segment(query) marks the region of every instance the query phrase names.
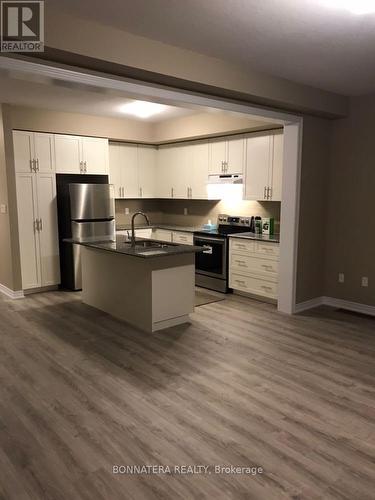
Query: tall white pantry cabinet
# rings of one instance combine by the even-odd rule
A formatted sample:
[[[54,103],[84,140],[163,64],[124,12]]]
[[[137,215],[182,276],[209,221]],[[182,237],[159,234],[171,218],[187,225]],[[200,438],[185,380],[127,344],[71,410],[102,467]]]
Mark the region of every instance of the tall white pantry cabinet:
[[[60,284],[60,278],[56,194],[56,184],[54,158],[54,143],[52,134],[48,134],[19,131],[13,132],[17,198],[22,284],[23,290]]]

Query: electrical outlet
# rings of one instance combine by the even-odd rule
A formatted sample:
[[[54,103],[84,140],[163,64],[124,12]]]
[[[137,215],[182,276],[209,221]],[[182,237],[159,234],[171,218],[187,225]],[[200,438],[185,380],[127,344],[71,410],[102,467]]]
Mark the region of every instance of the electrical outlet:
[[[6,214],[7,212],[7,205],[5,204],[1,204],[0,207],[0,213],[2,214]]]
[[[188,215],[188,208],[184,208],[184,214],[185,216]]]
[[[338,282],[340,283],[344,283],[345,281],[345,277],[344,273],[339,273],[338,278]]]
[[[124,210],[125,215],[129,215],[130,212],[128,207],[127,206]]]
[[[368,277],[362,277],[362,282],[361,280],[362,285],[360,286],[364,287],[368,287],[369,285],[369,281]]]

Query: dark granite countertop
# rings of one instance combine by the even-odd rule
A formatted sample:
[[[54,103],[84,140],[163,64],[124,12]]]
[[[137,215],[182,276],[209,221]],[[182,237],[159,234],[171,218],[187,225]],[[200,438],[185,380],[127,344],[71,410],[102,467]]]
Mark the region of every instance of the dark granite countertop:
[[[233,238],[237,238],[254,240],[278,243],[280,242],[280,235],[268,235],[258,234],[250,232],[245,233],[233,234],[229,235],[229,237]]]
[[[137,238],[135,247],[131,247],[130,242],[121,235],[116,237],[116,241],[101,241],[80,242],[73,239],[69,239],[63,240],[67,243],[72,243],[91,248],[142,258],[149,258],[160,257],[183,254],[194,253],[198,253],[203,251],[202,247],[180,244],[168,243],[160,241]],[[157,245],[160,244],[160,247],[153,245]]]

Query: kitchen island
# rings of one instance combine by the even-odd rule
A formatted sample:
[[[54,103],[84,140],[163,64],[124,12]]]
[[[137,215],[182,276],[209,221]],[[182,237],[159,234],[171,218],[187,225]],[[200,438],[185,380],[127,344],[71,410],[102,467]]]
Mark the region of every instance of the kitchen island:
[[[151,240],[137,240],[134,246],[122,236],[118,236],[115,242],[80,242],[72,240],[68,242],[82,245],[82,296],[83,302],[108,313],[146,332],[153,332],[187,322],[190,314],[194,311],[195,281],[195,253],[203,250],[199,246],[168,244]]]

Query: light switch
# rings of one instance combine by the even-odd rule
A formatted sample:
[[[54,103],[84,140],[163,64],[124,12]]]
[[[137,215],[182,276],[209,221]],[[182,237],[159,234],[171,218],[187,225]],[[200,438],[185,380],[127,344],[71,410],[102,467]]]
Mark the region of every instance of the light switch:
[[[124,214],[127,215],[129,214],[129,209],[127,206],[124,211]]]
[[[0,204],[0,213],[2,214],[6,214],[7,212],[7,205],[5,204]]]

